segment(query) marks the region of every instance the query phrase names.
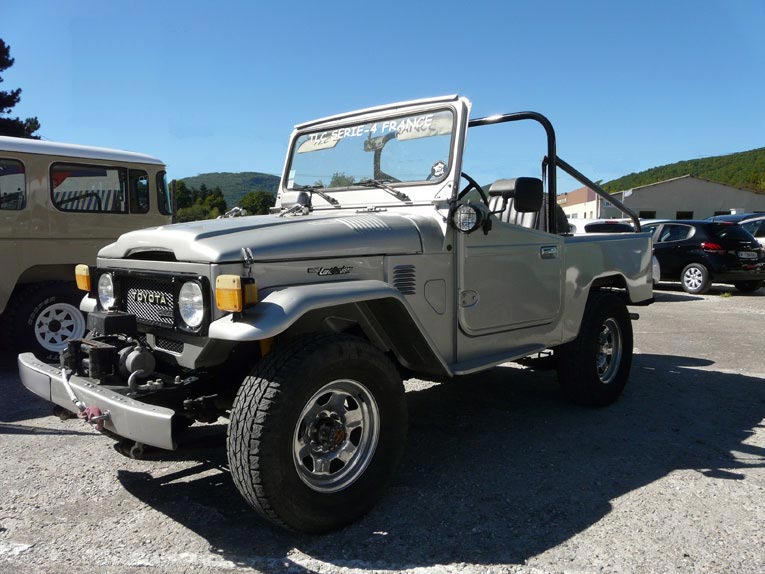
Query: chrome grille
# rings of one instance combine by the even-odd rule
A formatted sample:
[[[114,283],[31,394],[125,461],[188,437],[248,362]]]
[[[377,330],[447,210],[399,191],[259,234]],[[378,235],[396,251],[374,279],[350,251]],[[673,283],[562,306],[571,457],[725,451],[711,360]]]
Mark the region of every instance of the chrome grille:
[[[124,294],[125,308],[127,312],[135,314],[139,322],[162,326],[173,326],[175,304],[173,291],[171,283],[139,277],[128,277],[122,278],[122,289]]]
[[[163,337],[155,336],[155,347],[161,349],[174,353],[178,354],[182,354],[184,349],[184,344],[183,342],[165,338]]]

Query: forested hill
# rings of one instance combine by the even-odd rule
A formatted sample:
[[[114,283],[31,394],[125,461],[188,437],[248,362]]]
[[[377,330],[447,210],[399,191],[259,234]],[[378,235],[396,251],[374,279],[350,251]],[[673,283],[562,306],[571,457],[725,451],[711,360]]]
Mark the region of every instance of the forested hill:
[[[280,179],[278,176],[256,172],[215,172],[202,174],[181,179],[188,187],[198,189],[203,185],[210,189],[220,188],[229,207],[235,206],[243,195],[256,191],[266,191],[272,194],[276,193]]]
[[[667,165],[656,167],[637,173],[629,174],[603,184],[604,188],[610,192],[620,191],[690,174],[691,175],[741,188],[745,188],[765,193],[765,148],[759,148],[748,151],[710,157],[682,161]]]

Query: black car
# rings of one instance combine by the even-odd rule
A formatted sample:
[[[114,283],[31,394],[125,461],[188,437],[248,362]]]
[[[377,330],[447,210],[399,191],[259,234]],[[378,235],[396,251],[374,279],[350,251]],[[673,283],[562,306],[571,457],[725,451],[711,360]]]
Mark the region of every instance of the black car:
[[[662,280],[676,281],[680,280],[684,291],[695,294],[704,293],[712,283],[732,283],[739,291],[752,292],[763,286],[765,278],[765,253],[755,238],[741,226],[728,222],[696,221],[682,220],[653,223],[642,226],[643,231],[653,232],[654,254],[660,263]]]
[[[730,222],[739,223],[749,219],[765,215],[765,213],[761,212],[750,212],[752,213],[729,214],[717,215],[709,217],[704,221]]]

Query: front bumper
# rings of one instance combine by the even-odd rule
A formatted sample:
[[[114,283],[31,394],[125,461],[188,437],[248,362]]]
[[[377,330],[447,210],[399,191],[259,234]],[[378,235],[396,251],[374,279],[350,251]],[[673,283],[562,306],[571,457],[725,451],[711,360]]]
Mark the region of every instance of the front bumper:
[[[109,411],[109,417],[104,423],[105,429],[119,436],[144,444],[174,451],[176,446],[172,436],[172,419],[174,411],[167,408],[143,403],[118,393],[108,388],[91,383],[87,378],[74,375],[69,380],[70,386],[79,400],[89,407],[96,406],[103,412]],[[61,369],[38,360],[32,353],[23,353],[18,356],[18,362],[20,377],[24,386],[37,395],[76,414],[78,410],[67,394],[61,378]]]

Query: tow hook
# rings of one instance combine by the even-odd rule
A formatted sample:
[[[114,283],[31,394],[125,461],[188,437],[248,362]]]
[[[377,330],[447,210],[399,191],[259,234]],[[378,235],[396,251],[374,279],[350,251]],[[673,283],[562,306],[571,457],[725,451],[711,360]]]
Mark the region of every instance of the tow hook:
[[[61,380],[65,390],[72,402],[77,408],[79,412],[77,416],[93,426],[99,431],[103,430],[105,421],[109,420],[110,414],[109,410],[102,412],[98,406],[87,407],[84,402],[77,398],[73,390],[69,381],[70,374],[64,366],[61,370]]]
[[[638,313],[634,313],[630,312],[629,315],[630,319],[633,321],[639,320],[639,315]]]
[[[99,431],[103,430],[105,421],[109,420],[110,416],[110,411],[107,410],[103,412],[96,406],[87,407],[77,415],[93,426]]]

